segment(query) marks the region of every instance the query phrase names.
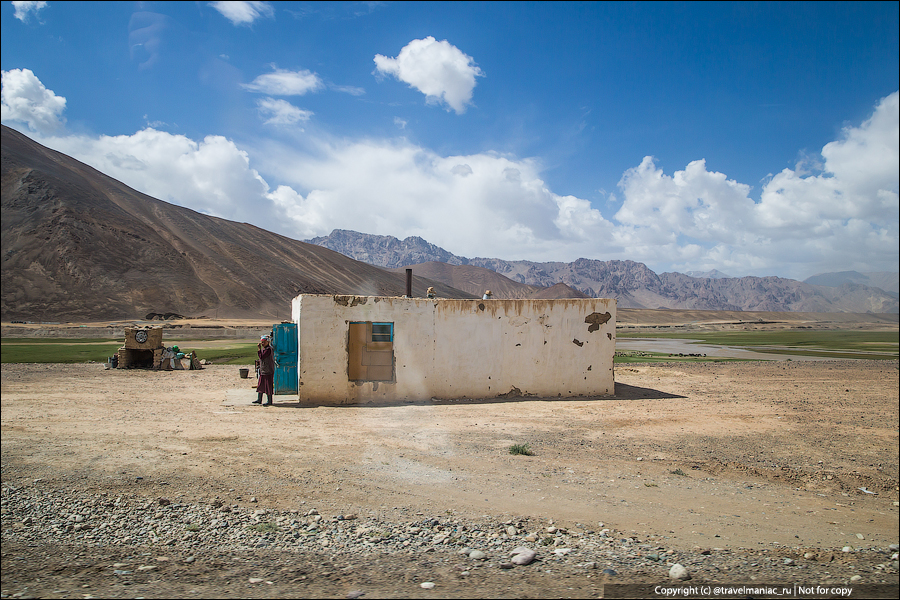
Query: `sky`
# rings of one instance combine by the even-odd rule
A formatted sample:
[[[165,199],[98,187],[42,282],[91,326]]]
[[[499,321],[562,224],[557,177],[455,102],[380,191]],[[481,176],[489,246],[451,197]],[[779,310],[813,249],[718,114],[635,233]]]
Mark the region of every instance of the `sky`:
[[[897,2],[700,3],[232,2],[2,2],[2,122],[151,196],[210,215],[248,223],[301,241],[342,229],[396,237],[419,236],[459,256],[541,261],[635,260],[659,273],[718,270],[732,276],[780,276],[801,280],[818,273],[840,271],[898,271],[898,180],[900,176],[900,16]]]

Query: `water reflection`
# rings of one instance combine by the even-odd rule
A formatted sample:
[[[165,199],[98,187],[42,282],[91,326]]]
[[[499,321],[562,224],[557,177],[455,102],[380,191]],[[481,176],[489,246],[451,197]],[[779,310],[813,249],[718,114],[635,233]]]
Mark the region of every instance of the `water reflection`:
[[[789,359],[793,361],[802,360],[827,360],[820,357],[816,357],[758,352],[742,348],[698,343],[692,343],[700,340],[657,338],[616,338],[616,352],[640,351],[673,354],[705,354],[707,358],[734,358],[750,360],[776,360],[783,361]]]

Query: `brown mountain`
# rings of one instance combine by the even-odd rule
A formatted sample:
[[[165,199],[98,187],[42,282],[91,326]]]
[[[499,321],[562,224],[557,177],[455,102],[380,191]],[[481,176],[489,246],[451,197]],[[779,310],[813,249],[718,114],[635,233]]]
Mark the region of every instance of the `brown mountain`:
[[[411,265],[416,274],[480,297],[487,290],[491,290],[494,298],[501,299],[547,299],[584,298],[589,297],[563,283],[547,287],[524,284],[512,280],[490,269],[469,265],[456,265],[434,261]],[[393,272],[402,273],[405,268],[394,268]]]
[[[405,276],[354,260],[329,249],[274,234],[251,225],[208,216],[149,197],[68,156],[43,147],[22,134],[2,126],[2,295],[0,301],[1,320],[65,321],[143,318],[149,312],[196,316],[289,318],[290,300],[300,293],[374,294],[399,296],[405,294]],[[472,297],[464,292],[415,277],[413,293],[423,297],[427,286],[434,285],[442,297]]]
[[[581,258],[571,262],[555,262],[509,261],[497,258],[468,258],[454,255],[417,237],[411,237],[401,241],[387,236],[378,236],[336,229],[332,234],[310,241],[379,266],[391,267],[406,264],[410,257],[418,257],[418,262],[437,261],[450,264],[441,269],[427,267],[433,278],[476,294],[487,286],[499,297],[530,297],[526,288],[514,288],[514,284],[546,289],[563,283],[570,290],[592,297],[617,298],[619,308],[632,308],[743,311],[897,313],[900,308],[895,290],[897,274],[889,273],[858,274],[854,277],[819,278],[828,285],[817,285],[779,277],[728,277],[718,273],[695,277],[679,273],[655,273],[644,264],[629,260],[613,260],[605,261]],[[474,266],[484,268],[503,276],[498,284],[486,274],[472,275]]]

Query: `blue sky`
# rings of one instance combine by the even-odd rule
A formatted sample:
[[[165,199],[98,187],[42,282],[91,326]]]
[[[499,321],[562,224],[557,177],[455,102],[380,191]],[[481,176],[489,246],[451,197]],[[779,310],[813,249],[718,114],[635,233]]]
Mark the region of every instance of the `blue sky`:
[[[209,214],[249,223],[301,240],[342,228],[402,238],[416,234],[461,256],[548,261],[631,259],[660,272],[720,270],[731,275],[776,275],[801,279],[823,271],[898,271],[898,101],[900,50],[898,3],[580,3],[2,2],[2,122],[152,196]]]

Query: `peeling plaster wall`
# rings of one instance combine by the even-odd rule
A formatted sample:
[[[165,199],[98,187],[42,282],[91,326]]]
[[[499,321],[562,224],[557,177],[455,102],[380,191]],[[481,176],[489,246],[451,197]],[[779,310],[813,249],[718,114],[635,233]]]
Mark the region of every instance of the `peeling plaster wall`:
[[[615,299],[511,300],[462,300],[356,296],[300,295],[292,301],[292,318],[298,325],[300,398],[307,401],[337,404],[423,399],[484,398],[507,396],[565,397],[614,394]],[[394,322],[394,381],[358,382],[348,380],[348,324],[353,321]]]

